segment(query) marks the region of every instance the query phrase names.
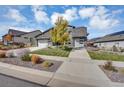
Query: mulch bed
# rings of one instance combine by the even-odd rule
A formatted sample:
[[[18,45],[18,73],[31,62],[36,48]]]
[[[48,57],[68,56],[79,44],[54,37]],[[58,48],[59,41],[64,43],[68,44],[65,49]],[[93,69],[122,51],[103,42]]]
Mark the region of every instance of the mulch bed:
[[[50,72],[56,72],[56,71],[60,66],[63,62],[61,61],[47,60],[44,61],[52,62],[54,65],[50,66],[52,67],[47,68],[42,66],[42,63],[37,64],[33,65],[32,62],[28,61],[30,62],[24,61],[23,61],[19,58],[0,58],[0,62],[11,64],[19,66],[31,68],[35,69],[42,70]]]
[[[115,72],[104,69],[102,65],[99,66],[107,76],[112,82],[115,82],[124,83],[124,71],[122,74],[121,70],[124,69],[124,67],[115,67],[118,71],[119,72]]]

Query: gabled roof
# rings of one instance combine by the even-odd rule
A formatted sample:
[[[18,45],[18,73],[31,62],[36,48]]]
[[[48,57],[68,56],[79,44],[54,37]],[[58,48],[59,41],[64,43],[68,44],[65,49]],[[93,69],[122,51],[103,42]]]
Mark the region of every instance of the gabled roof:
[[[20,35],[24,35],[37,32],[39,32],[43,33],[39,30],[35,30],[30,32],[28,32]]]
[[[124,31],[119,31],[121,32],[116,32],[102,37],[94,41],[94,42],[98,43],[101,42],[105,42],[118,41],[124,41]]]
[[[43,34],[48,32],[53,29],[53,27],[49,29],[36,36],[34,37],[36,38],[40,36],[40,35],[44,35]]]
[[[77,27],[77,28],[74,26],[68,25],[68,27],[72,27],[73,29],[72,33],[72,37],[80,37],[87,36],[88,35],[87,30],[87,28],[85,27]],[[40,34],[34,37],[36,38],[44,34],[45,33],[46,33],[52,30],[53,28],[53,27],[49,29]]]
[[[43,33],[39,30],[37,30],[29,32],[19,31],[20,30],[9,29],[9,32],[7,33],[11,33],[13,36],[19,36],[32,33],[39,32]],[[4,36],[5,36],[5,35],[4,34]]]
[[[111,36],[120,35],[124,34],[124,31],[118,31],[120,32],[116,32],[108,35],[106,36]]]
[[[84,37],[82,36],[86,37],[88,35],[87,31],[87,28],[85,27],[76,27],[78,28],[74,28],[72,32],[72,37]]]
[[[105,42],[118,41],[123,41],[124,39],[124,35],[115,35],[113,36],[105,36],[95,41],[96,42]]]
[[[17,30],[11,29],[9,29],[9,34],[10,32],[13,36],[17,36],[28,33],[26,32]]]
[[[95,37],[97,38],[93,38],[89,40],[87,40],[93,42],[101,38],[102,37]]]

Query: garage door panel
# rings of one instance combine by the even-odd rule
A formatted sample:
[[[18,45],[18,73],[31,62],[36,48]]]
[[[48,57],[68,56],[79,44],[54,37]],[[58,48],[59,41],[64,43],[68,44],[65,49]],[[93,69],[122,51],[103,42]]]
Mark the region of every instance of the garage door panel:
[[[38,40],[38,47],[40,47],[44,48],[48,47],[48,41],[46,40]]]

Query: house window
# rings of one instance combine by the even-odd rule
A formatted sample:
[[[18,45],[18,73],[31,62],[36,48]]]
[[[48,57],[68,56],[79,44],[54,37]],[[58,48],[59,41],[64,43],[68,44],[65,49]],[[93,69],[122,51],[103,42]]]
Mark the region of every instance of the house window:
[[[26,39],[28,39],[28,37],[23,37]]]
[[[70,40],[68,43],[69,44],[71,44]]]
[[[83,44],[84,40],[85,39],[80,39],[79,42],[81,44]]]
[[[99,46],[101,46],[101,43],[99,43]]]

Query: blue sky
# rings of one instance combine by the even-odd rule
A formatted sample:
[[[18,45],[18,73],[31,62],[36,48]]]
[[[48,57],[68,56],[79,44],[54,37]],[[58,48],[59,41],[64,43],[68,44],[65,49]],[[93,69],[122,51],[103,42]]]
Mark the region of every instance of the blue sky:
[[[85,5],[71,6],[64,5],[62,6],[58,5],[42,6],[31,6],[27,5],[25,6],[17,5],[19,6],[13,5],[9,6],[1,5],[0,8],[0,31],[0,37],[8,32],[8,29],[11,28],[15,29],[29,32],[35,30],[40,29],[38,30],[44,31],[48,29],[53,26],[56,20],[59,16],[63,16],[67,21],[68,19],[69,24],[72,25],[79,27],[82,26],[86,26],[88,30],[89,35],[88,38],[91,38],[103,36],[107,34],[115,32],[124,30],[124,6],[83,6]]]

